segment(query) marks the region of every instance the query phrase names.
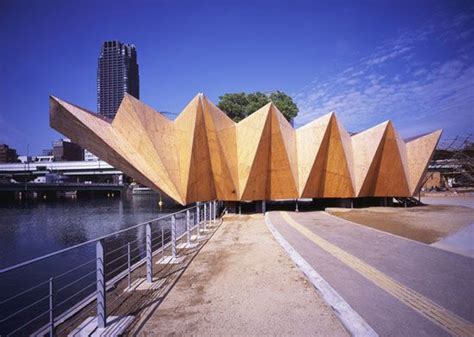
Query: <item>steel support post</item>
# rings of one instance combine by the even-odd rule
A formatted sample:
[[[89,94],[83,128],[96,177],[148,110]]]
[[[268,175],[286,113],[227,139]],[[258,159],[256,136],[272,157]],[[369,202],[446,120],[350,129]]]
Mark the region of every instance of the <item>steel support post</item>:
[[[187,210],[186,211],[186,224],[187,238],[187,242],[189,246],[191,243],[191,238],[190,221],[190,213],[189,209]]]
[[[209,204],[209,224],[212,224],[213,220],[213,201],[210,201]]]
[[[127,274],[128,288],[132,287],[131,286],[131,246],[129,241],[127,244],[127,264],[128,276]]]
[[[148,283],[151,283],[153,278],[153,271],[152,250],[152,241],[151,224],[147,222],[146,227],[146,278]]]
[[[215,222],[216,216],[216,201],[213,201],[212,204],[212,221]]]
[[[199,238],[200,234],[200,206],[198,202],[196,208],[197,225],[197,238]]]
[[[172,255],[173,259],[175,259],[177,255],[176,250],[176,218],[174,214],[173,214],[171,218],[171,230],[172,248]]]
[[[54,336],[54,318],[55,314],[54,305],[54,282],[53,278],[50,278],[49,281],[49,336],[52,337]]]
[[[213,221],[217,220],[216,219],[217,211],[217,202],[215,201],[213,201]]]
[[[164,254],[164,229],[162,224],[160,224],[161,230],[161,252],[163,256]]]
[[[105,240],[101,240],[97,241],[96,246],[96,284],[97,290],[96,294],[97,310],[97,328],[106,328],[106,294],[105,271]]]

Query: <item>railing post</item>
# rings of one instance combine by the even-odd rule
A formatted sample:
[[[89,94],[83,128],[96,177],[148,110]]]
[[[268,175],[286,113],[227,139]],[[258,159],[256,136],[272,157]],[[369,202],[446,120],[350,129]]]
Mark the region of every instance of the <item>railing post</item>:
[[[54,307],[54,287],[53,278],[50,278],[49,281],[49,333],[50,337],[54,337],[54,314],[55,316]]]
[[[211,207],[211,212],[210,216],[211,218],[211,222],[214,223],[215,217],[215,201],[211,201],[210,205]]]
[[[197,225],[197,238],[199,238],[200,234],[200,205],[198,201],[196,208]]]
[[[217,202],[215,199],[214,204],[214,208],[213,206],[214,210],[214,221],[216,221],[217,217]]]
[[[177,254],[176,253],[176,219],[174,214],[173,213],[171,220],[171,230],[172,248],[172,255],[173,259],[175,259]]]
[[[186,211],[186,224],[187,238],[187,242],[189,246],[191,243],[191,239],[190,222],[190,212],[188,208]]]
[[[208,223],[211,224],[212,220],[212,201],[209,202],[208,218]]]
[[[204,203],[203,214],[204,230],[206,230],[207,220],[206,218],[207,214],[207,203]]]
[[[264,200],[262,200],[262,213],[265,214],[266,210],[266,201]]]
[[[160,225],[161,229],[161,247],[162,257],[164,254],[164,230],[162,222]]]
[[[146,278],[148,283],[151,283],[153,278],[153,272],[152,251],[152,243],[151,224],[147,222],[146,227]]]
[[[98,328],[106,328],[106,295],[105,272],[105,240],[103,239],[96,242],[96,276],[97,298],[97,324]]]
[[[128,242],[127,245],[127,262],[128,274],[127,278],[128,284],[128,289],[130,289],[131,285],[131,249],[130,242]]]

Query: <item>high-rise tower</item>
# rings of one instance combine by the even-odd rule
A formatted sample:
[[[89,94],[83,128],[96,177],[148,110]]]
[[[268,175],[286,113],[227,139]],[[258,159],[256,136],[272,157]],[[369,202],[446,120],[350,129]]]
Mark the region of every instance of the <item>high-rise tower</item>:
[[[118,41],[105,41],[102,46],[98,60],[97,81],[97,105],[98,113],[109,118],[114,118],[125,92],[139,99],[139,74],[136,49],[134,45],[125,44]]]

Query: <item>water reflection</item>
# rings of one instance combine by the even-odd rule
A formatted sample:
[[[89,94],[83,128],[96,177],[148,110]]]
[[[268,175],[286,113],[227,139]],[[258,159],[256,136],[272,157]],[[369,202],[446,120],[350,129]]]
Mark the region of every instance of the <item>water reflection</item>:
[[[160,212],[157,206],[158,198],[154,194],[120,198],[98,199],[78,199],[38,202],[0,204],[0,268],[4,268],[24,261],[68,247],[165,215],[167,212]],[[0,312],[7,315],[47,294],[47,283],[33,293],[29,293],[11,302],[1,304],[1,300],[29,288],[54,276],[57,289],[64,288],[57,296],[57,303],[62,303],[58,309],[59,313],[94,291],[95,245],[90,244],[49,259],[27,266],[0,276]],[[120,271],[124,261],[122,257],[116,261],[116,256],[121,256],[126,250],[126,245],[129,241],[133,249],[134,262],[144,256],[144,229],[140,227],[106,240],[107,251],[117,250],[106,257],[106,268],[113,275]],[[36,307],[0,325],[0,334],[22,324],[27,318],[44,311],[48,303],[39,303]],[[57,276],[85,263],[84,267],[64,276]],[[73,281],[84,275],[88,276],[79,282],[73,283]],[[40,319],[35,325],[40,326],[45,323]],[[75,296],[69,301],[70,296]]]
[[[67,247],[155,218],[165,213],[159,211],[157,204],[159,198],[155,195],[137,195],[122,198],[98,199],[73,199],[43,202],[37,202],[0,204],[0,268],[14,264]]]

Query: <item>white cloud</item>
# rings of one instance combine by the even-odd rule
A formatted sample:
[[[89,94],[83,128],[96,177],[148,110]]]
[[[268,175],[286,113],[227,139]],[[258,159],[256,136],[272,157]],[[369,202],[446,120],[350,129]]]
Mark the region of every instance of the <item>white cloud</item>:
[[[474,103],[474,44],[471,40],[458,42],[459,35],[464,39],[471,36],[470,22],[474,23],[474,12],[467,15],[460,15],[453,20],[436,25],[427,24],[423,29],[411,32],[403,32],[398,36],[381,44],[375,51],[334,76],[331,81],[316,81],[294,96],[300,110],[296,123],[302,125],[330,111],[335,111],[345,126],[351,131],[358,131],[389,119],[393,120],[398,129],[403,132],[417,133],[426,132],[438,127],[445,127],[453,133],[459,130],[474,129],[473,111]],[[425,57],[427,45],[431,48],[440,48],[443,52],[433,52],[433,58]],[[445,44],[449,41],[449,47]]]

